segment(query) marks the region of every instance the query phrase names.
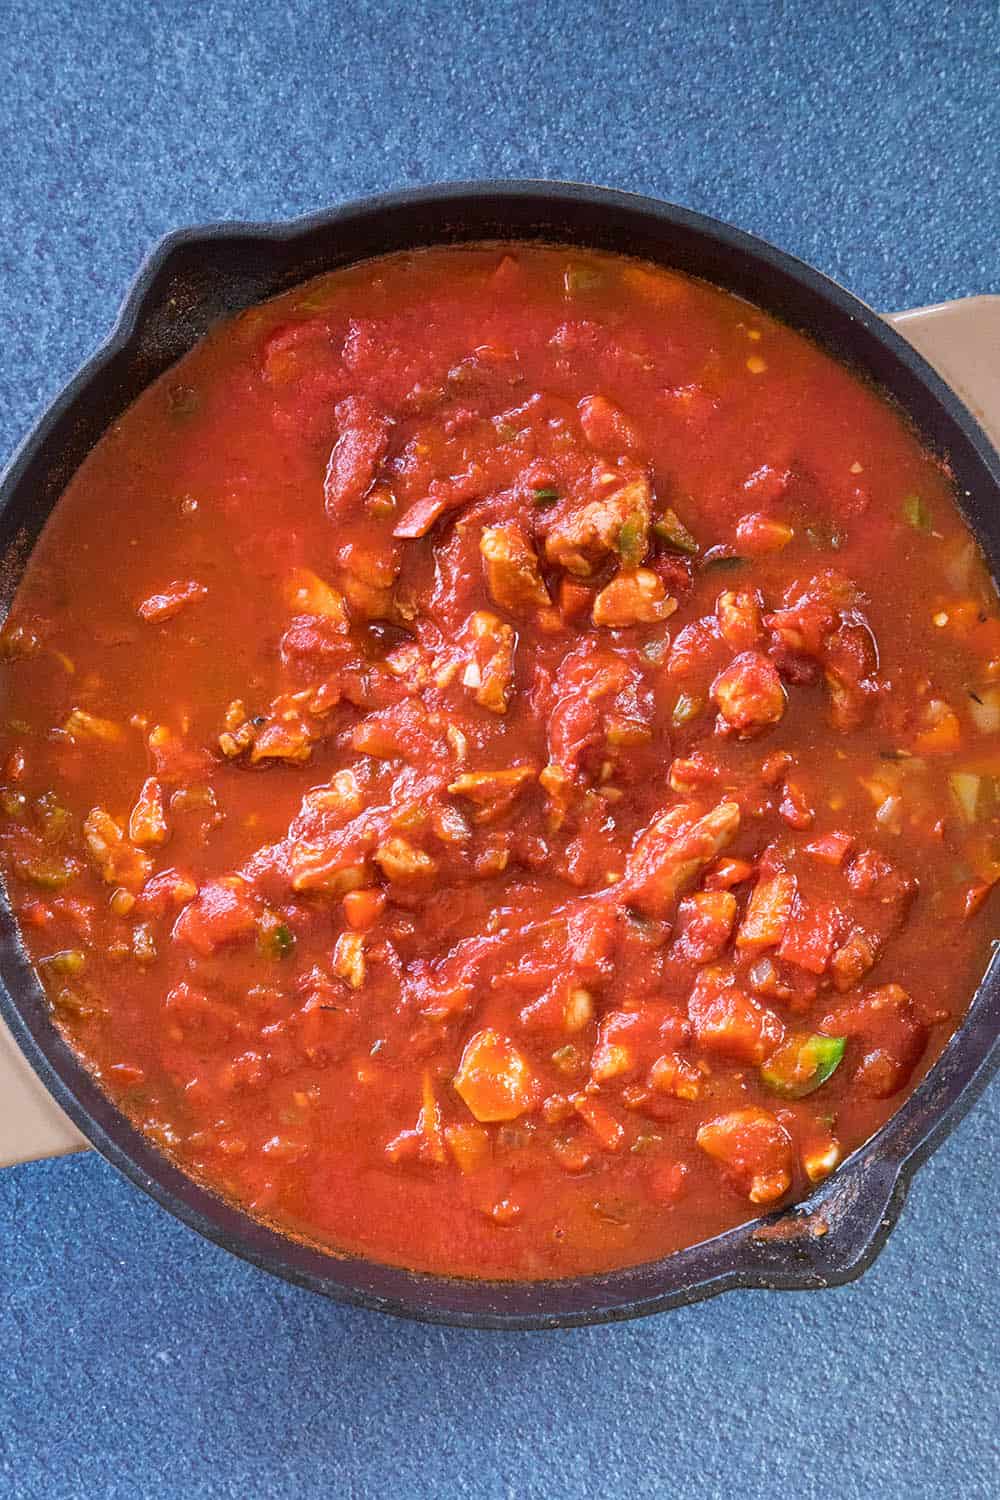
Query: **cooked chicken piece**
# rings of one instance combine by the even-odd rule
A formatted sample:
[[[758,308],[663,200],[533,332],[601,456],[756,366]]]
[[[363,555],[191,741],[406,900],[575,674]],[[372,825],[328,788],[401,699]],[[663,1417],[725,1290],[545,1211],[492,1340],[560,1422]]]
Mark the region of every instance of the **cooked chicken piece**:
[[[623,552],[633,564],[645,557],[652,507],[652,497],[648,480],[642,475],[608,495],[584,504],[556,522],[545,541],[546,559],[584,578],[592,573],[594,564],[612,552]]]
[[[128,833],[132,842],[139,846],[164,844],[169,832],[165,814],[163,793],[159,782],[151,777],[144,782],[130,816]]]
[[[340,934],[334,949],[332,966],[335,973],[354,989],[358,989],[363,985],[366,973],[365,948],[364,938],[360,932],[345,932]]]
[[[515,613],[537,607],[547,607],[552,603],[539,572],[537,556],[520,527],[511,524],[487,528],[483,531],[480,544],[489,590],[495,602],[501,607]]]
[[[776,724],[784,715],[786,696],[778,672],[768,659],[756,651],[747,651],[740,654],[713,682],[711,692],[719,711],[718,728],[720,732],[747,738]]]
[[[394,835],[376,849],[374,859],[388,880],[403,882],[426,879],[436,873],[438,866],[434,859],[400,835]]]
[[[677,609],[677,601],[666,594],[665,584],[656,573],[643,567],[630,572],[621,572],[596,596],[591,617],[595,625],[610,628],[623,628],[634,625],[656,623],[666,619]]]
[[[338,898],[351,891],[364,887],[370,878],[368,867],[358,860],[357,854],[330,848],[300,840],[291,849],[289,863],[292,889],[298,892],[315,891]]]
[[[756,595],[747,591],[724,591],[716,601],[716,613],[722,638],[734,651],[741,652],[750,650],[759,644],[762,632],[760,607]]]
[[[348,543],[337,556],[341,565],[340,582],[352,612],[357,617],[368,620],[395,620],[398,614],[394,591],[394,585],[400,571],[400,561],[395,543],[384,551]]]
[[[80,708],[74,708],[63,726],[63,730],[76,744],[89,743],[119,744],[125,740],[124,728],[117,722],[93,715]]]
[[[337,813],[347,818],[356,816],[364,807],[364,798],[355,772],[348,768],[334,773],[328,784],[314,788],[305,795],[304,803],[311,811]]]
[[[760,951],[778,945],[782,938],[796,897],[797,883],[794,875],[782,871],[757,881],[736,938],[736,946],[742,950]]]
[[[506,714],[510,692],[513,684],[513,660],[515,637],[512,628],[490,612],[477,610],[468,621],[466,636],[471,645],[470,656],[462,677],[463,685],[473,690],[477,701],[493,713]]]
[[[455,1090],[478,1121],[487,1122],[512,1120],[536,1107],[541,1098],[541,1087],[525,1057],[511,1041],[490,1029],[484,1029],[472,1036],[466,1045],[453,1084]]]
[[[683,892],[694,884],[702,870],[732,841],[740,827],[740,810],[737,802],[725,801],[701,817],[695,816],[690,805],[681,805],[654,822],[638,839],[629,857],[621,887],[624,901],[648,915],[659,917],[669,917]]]
[[[84,840],[89,853],[102,878],[108,885],[124,887],[134,893],[144,884],[152,869],[152,860],[129,841],[119,823],[101,807],[94,807],[86,817],[83,827]]]
[[[667,1094],[672,1097],[693,1102],[700,1098],[705,1079],[703,1071],[675,1052],[661,1055],[652,1065],[649,1075],[649,1085],[655,1092]]]
[[[464,773],[448,786],[448,791],[453,795],[465,797],[477,807],[476,822],[487,822],[500,815],[509,808],[520,791],[536,779],[536,771],[531,767],[524,766],[493,771]]]

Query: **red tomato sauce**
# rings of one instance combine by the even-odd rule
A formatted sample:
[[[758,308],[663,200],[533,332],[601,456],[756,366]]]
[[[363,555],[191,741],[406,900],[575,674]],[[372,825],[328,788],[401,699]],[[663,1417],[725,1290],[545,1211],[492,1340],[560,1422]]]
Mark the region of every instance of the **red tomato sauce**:
[[[435,248],[326,275],[219,326],[117,421],[75,475],[35,551],[3,632],[0,854],[23,936],[65,1035],[126,1115],[193,1176],[289,1234],[393,1263],[456,1275],[534,1278],[604,1270],[660,1256],[804,1196],[889,1117],[939,1054],[966,1011],[996,927],[988,896],[1000,872],[1000,630],[994,590],[954,503],[949,476],[885,400],[801,336],[717,288],[644,264],[559,247]]]

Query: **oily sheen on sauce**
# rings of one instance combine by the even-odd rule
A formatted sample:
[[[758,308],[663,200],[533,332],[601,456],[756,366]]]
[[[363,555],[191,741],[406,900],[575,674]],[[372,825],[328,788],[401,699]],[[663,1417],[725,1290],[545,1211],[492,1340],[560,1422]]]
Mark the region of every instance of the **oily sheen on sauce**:
[[[884,399],[797,333],[721,290],[650,265],[563,247],[512,244],[430,249],[331,273],[221,325],[128,410],[76,473],[36,549],[3,631],[0,853],[23,936],[64,1033],[121,1109],[198,1180],[294,1236],[420,1270],[537,1279],[607,1269],[658,1257],[803,1196],[897,1108],[959,1025],[988,953],[1000,859],[1000,627],[992,585],[954,503],[949,476]]]

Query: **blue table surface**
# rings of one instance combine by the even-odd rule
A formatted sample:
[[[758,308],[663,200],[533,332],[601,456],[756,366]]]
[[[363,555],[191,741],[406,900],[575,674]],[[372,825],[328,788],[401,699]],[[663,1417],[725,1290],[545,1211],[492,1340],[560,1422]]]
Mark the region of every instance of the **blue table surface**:
[[[994,3],[648,3],[349,3],[56,3],[8,0],[0,8],[0,449],[8,451],[109,327],[120,295],[144,252],[173,226],[212,219],[286,217],[380,189],[475,175],[581,178],[660,195],[733,221],[803,256],[885,310],[1000,288],[1000,13]],[[994,1159],[1000,1124],[1000,1090],[992,1089],[919,1175],[888,1249],[858,1284],[817,1294],[740,1293],[634,1325],[509,1336],[430,1329],[336,1307],[240,1264],[170,1219],[92,1154],[0,1172],[0,1494],[19,1497],[326,1496],[571,1497],[621,1493],[678,1496],[991,1497],[1000,1493]]]

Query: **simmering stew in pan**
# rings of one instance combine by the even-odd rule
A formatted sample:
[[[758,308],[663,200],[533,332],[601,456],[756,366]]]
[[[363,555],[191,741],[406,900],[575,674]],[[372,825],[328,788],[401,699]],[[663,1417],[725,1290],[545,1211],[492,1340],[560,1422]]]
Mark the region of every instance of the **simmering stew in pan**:
[[[64,1034],[126,1116],[198,1180],[294,1237],[414,1268],[471,1276],[538,1278],[603,1270],[657,1257],[802,1197],[898,1108],[959,1025],[988,956],[1000,866],[1000,621],[993,585],[956,507],[948,474],[883,397],[804,338],[731,294],[645,263],[553,246],[431,248],[325,275],[221,325],[127,410],[78,470],[35,551],[3,631],[0,854],[25,942]]]

